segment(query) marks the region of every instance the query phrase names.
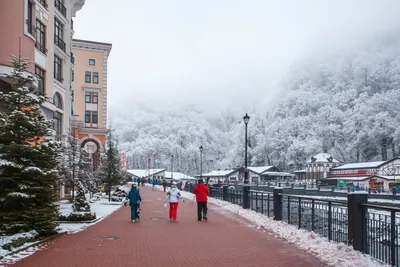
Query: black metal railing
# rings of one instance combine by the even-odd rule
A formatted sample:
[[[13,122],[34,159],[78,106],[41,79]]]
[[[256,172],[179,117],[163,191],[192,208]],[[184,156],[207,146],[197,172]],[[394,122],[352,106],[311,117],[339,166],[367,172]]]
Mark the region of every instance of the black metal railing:
[[[60,37],[56,35],[54,35],[54,42],[61,50],[65,52],[66,50],[66,45]]]
[[[221,187],[210,187],[210,196],[212,196],[214,198],[218,199],[223,200],[223,188]]]
[[[272,193],[263,192],[263,191],[250,190],[249,192],[250,204],[250,209],[255,211],[259,213],[267,215],[268,217],[272,217],[274,212],[273,207],[273,197]]]
[[[54,4],[57,10],[59,10],[60,13],[65,17],[66,17],[66,8],[63,4],[61,0],[55,0]]]
[[[313,231],[321,236],[326,237],[330,241],[347,244],[349,240],[348,235],[348,225],[347,206],[347,202],[343,201],[321,200],[311,198],[282,194],[283,205],[282,214],[283,220],[287,221],[288,223],[310,231]]]
[[[227,201],[231,203],[239,205],[243,205],[243,190],[235,189],[227,189]]]
[[[27,20],[26,19],[27,28],[27,32],[32,35],[32,36],[36,38],[36,28],[32,23],[31,21]]]
[[[38,0],[37,2],[41,4],[41,5],[47,9],[48,9],[48,5],[46,1],[47,0]]]
[[[393,266],[400,266],[399,257],[399,244],[400,218],[396,215],[400,215],[400,208],[388,207],[367,204],[363,204],[364,221],[365,225],[363,233],[364,253],[368,254],[377,259]]]
[[[61,73],[54,73],[54,78],[60,82],[64,82],[62,81],[64,80]]]
[[[49,50],[46,49],[44,44],[41,44],[37,42],[36,41],[35,46],[39,51],[40,51],[45,54],[47,54],[47,51]]]

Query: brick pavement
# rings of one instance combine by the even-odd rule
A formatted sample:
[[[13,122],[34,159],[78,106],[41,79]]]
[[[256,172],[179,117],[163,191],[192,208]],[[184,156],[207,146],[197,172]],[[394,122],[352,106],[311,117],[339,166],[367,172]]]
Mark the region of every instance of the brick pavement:
[[[16,263],[12,267],[126,267],[130,266],[195,267],[216,266],[220,267],[269,266],[316,267],[324,265],[312,256],[275,237],[271,234],[257,229],[244,220],[228,212],[218,212],[215,206],[209,204],[209,222],[197,222],[196,205],[192,205],[190,200],[179,204],[178,211],[178,223],[169,222],[167,210],[163,206],[164,193],[159,191],[152,191],[150,187],[141,188],[143,200],[142,205],[142,222],[133,224],[129,221],[130,217],[130,211],[129,206],[121,208],[108,217],[97,224],[78,233],[64,236],[50,242],[46,248]],[[97,237],[118,237],[118,240],[98,240]],[[160,217],[160,220],[151,220],[150,217]]]

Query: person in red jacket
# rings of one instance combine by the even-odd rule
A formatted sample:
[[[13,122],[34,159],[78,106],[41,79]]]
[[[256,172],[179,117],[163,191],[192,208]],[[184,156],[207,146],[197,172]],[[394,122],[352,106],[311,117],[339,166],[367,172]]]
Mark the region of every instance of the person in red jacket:
[[[197,203],[198,221],[201,221],[202,219],[207,220],[207,196],[209,193],[208,187],[204,184],[202,179],[198,179],[198,183],[193,190],[193,194],[195,194]]]

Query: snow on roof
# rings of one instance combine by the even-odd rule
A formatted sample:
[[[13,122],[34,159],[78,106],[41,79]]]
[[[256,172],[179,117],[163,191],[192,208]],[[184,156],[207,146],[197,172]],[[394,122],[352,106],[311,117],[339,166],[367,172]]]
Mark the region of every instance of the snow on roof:
[[[135,169],[131,170],[127,170],[128,173],[138,177],[145,177],[149,176],[149,170],[147,169]],[[150,169],[150,175],[153,175],[160,172],[165,171],[165,169]]]
[[[202,174],[203,177],[214,176],[225,176],[235,171],[233,170],[216,170],[212,171],[208,173]]]
[[[393,180],[393,176],[387,176],[371,175],[373,176],[369,176],[351,177],[332,177],[327,179],[334,180],[345,180],[360,181],[368,179],[372,179],[379,178],[389,180]]]
[[[259,167],[248,167],[248,169],[256,173],[260,174],[267,171],[273,167],[275,166],[261,166]]]
[[[332,168],[332,170],[336,170],[351,169],[356,169],[371,168],[375,168],[384,163],[386,161],[378,161],[374,162],[370,162],[356,163],[345,164],[338,167]]]
[[[189,180],[196,179],[186,174],[178,172],[173,172],[173,179],[176,180],[180,180],[184,179],[182,180],[191,179]],[[165,178],[171,178],[171,172],[167,172],[166,170],[165,174]]]
[[[330,158],[332,158],[332,160],[331,162],[335,163],[339,163],[339,161],[335,159],[328,153],[320,153],[306,161],[308,162],[306,163],[319,162],[321,163],[326,162],[326,163],[330,162],[329,159]],[[315,161],[312,160],[312,158],[315,158]]]
[[[304,169],[303,170],[299,170],[293,172],[295,173],[303,173],[307,171]]]

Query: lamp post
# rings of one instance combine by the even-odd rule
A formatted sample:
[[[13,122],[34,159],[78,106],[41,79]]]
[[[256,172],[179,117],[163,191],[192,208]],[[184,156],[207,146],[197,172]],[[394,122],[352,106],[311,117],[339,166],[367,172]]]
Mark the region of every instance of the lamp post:
[[[245,125],[245,171],[244,184],[248,184],[249,183],[247,167],[247,135],[247,128],[250,117],[247,113],[246,114],[243,118]]]
[[[199,148],[200,152],[200,179],[202,179],[202,157],[203,147],[202,144]]]
[[[171,155],[171,183],[173,180],[173,161],[174,157],[175,156]]]

